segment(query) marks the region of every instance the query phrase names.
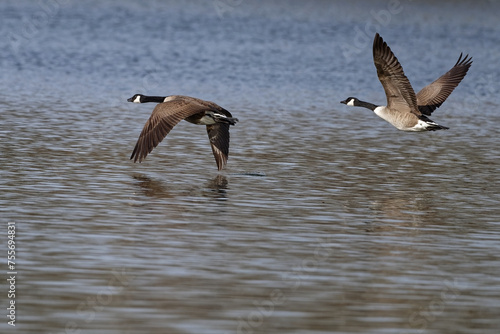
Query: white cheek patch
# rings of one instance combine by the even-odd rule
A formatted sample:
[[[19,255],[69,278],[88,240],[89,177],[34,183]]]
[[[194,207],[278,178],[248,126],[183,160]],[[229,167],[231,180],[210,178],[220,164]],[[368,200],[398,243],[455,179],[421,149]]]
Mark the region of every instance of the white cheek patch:
[[[354,103],[354,99],[350,99],[347,104],[349,106],[355,106]]]
[[[141,103],[140,98],[140,96],[138,96],[134,99],[133,103]]]

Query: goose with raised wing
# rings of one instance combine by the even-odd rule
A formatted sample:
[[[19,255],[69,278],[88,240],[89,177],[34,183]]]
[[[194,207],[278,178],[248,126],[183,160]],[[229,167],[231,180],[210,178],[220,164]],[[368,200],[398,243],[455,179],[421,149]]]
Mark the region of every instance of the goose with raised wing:
[[[428,118],[435,109],[440,107],[465,76],[472,63],[472,58],[467,55],[464,57],[460,56],[454,67],[416,94],[415,93],[398,60],[382,37],[376,32],[373,44],[373,57],[379,79],[384,89],[387,99],[387,106],[380,106],[360,100],[354,97],[349,97],[341,103],[351,106],[363,107],[372,110],[377,115],[402,131],[434,131],[448,128],[438,124]]]
[[[229,129],[230,125],[235,125],[238,119],[233,117],[229,111],[212,102],[192,97],[179,95],[163,96],[148,96],[140,94],[136,94],[127,100],[128,102],[141,103],[147,103],[149,102],[158,103],[154,109],[150,117],[145,124],[130,158],[137,162],[142,162],[151,151],[164,139],[174,126],[178,124],[181,120],[185,120],[191,123],[199,125],[206,125],[207,132],[218,169],[219,170],[223,169],[227,163],[229,151]]]

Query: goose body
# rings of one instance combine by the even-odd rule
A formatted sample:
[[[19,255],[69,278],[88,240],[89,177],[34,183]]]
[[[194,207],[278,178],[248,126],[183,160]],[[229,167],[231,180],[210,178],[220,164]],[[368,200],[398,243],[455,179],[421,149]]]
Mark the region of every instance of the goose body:
[[[416,94],[415,93],[398,60],[382,37],[377,32],[373,44],[373,57],[379,79],[384,89],[387,99],[387,106],[380,106],[351,97],[340,102],[349,106],[363,107],[371,110],[377,115],[402,131],[433,131],[447,128],[436,123],[427,117],[443,103],[465,76],[472,63],[472,59],[468,55],[464,57],[460,56],[454,67]]]
[[[134,148],[130,159],[141,162],[166,136],[176,124],[183,120],[199,125],[205,125],[206,127],[213,153],[219,170],[223,169],[227,162],[229,151],[229,129],[230,125],[235,125],[238,119],[233,117],[229,111],[212,102],[199,99],[193,97],[178,95],[173,95],[164,97],[160,96],[147,96],[140,94],[136,94],[127,100],[128,102],[141,103],[147,103],[149,102],[158,103],[144,127]]]

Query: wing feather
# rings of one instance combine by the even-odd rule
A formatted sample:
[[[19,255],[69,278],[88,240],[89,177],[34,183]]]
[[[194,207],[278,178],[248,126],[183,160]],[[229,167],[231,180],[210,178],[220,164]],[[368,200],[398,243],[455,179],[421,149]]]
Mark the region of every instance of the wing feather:
[[[230,139],[229,130],[230,125],[226,123],[217,123],[212,125],[207,125],[207,131],[208,135],[211,145],[214,156],[219,170],[223,169],[227,163],[229,151],[229,143]]]
[[[398,60],[382,37],[377,33],[375,36],[373,46],[373,57],[379,79],[383,86],[387,97],[387,107],[393,111],[413,113],[418,116],[421,115],[417,107],[417,100],[413,89],[408,79],[405,74],[401,65]]]
[[[416,94],[418,107],[422,114],[429,116],[436,109],[441,106],[444,101],[445,101],[466,75],[472,63],[472,57],[466,55],[463,59],[461,53],[459,58],[455,65],[447,72],[430,84],[426,86]]]
[[[134,148],[130,158],[135,162],[144,160],[149,153],[161,142],[176,124],[188,117],[207,110],[207,106],[194,102],[180,99],[173,100],[158,104],[154,109],[149,119],[147,120]]]

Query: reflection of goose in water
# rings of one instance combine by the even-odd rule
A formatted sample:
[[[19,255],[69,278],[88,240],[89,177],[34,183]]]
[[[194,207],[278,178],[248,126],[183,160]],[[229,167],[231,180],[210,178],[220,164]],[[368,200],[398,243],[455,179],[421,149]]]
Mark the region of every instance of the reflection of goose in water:
[[[145,196],[149,197],[160,198],[171,198],[175,197],[167,188],[165,184],[158,180],[154,180],[146,176],[137,174],[132,176],[137,181],[137,184],[140,188]]]
[[[411,228],[407,230],[409,234],[419,234],[419,229],[429,223],[438,223],[442,219],[437,216],[432,201],[428,196],[413,194],[403,194],[402,192],[401,196],[381,196],[370,202],[370,208],[373,212],[372,222],[368,222],[369,226],[368,231],[373,232],[378,231],[399,229],[402,228]]]
[[[223,175],[219,174],[214,178],[206,183],[205,182],[206,186],[205,189],[209,191],[203,191],[203,196],[210,197],[216,199],[226,199],[227,197],[227,184],[228,186],[227,178]]]
[[[343,208],[347,216],[356,217],[355,222],[360,223],[367,232],[388,231],[407,229],[408,234],[418,233],[419,228],[429,224],[438,224],[442,219],[436,209],[434,203],[432,194],[426,193],[400,192],[392,193],[384,193],[380,191],[362,191],[356,190],[347,194],[348,199],[343,204]]]
[[[160,180],[150,179],[152,178],[142,175],[134,175],[133,178],[139,183],[137,183],[145,196],[156,198],[175,198],[181,196],[191,196],[198,197],[196,196],[210,197],[216,199],[224,199],[228,196],[226,190],[229,182],[225,176],[219,174],[214,178],[207,181],[204,186],[194,185],[179,184],[172,184],[168,185]]]

